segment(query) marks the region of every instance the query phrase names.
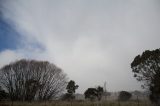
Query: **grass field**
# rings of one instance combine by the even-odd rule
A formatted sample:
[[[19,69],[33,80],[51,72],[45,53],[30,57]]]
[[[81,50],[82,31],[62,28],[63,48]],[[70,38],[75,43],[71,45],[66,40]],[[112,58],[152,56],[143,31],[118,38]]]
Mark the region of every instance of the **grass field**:
[[[0,103],[0,106],[151,106],[151,103],[146,101],[142,101],[138,103],[139,102],[133,101],[122,102],[114,101],[102,101],[98,102],[82,101],[75,101],[71,102],[57,101],[51,101],[49,102],[30,102],[32,103],[24,102],[13,102],[13,104],[10,102],[6,102]]]

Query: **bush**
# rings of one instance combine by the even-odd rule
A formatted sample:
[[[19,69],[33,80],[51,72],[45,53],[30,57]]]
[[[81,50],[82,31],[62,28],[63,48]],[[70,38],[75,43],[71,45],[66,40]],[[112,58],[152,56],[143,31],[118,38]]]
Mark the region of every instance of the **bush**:
[[[126,101],[130,99],[132,96],[132,94],[126,91],[122,91],[119,93],[118,100],[122,101]]]

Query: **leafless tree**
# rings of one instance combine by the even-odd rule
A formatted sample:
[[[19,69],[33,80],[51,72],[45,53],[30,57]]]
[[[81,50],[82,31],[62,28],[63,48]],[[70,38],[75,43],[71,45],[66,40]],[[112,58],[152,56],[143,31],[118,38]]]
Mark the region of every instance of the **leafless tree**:
[[[21,60],[20,60],[5,66],[1,68],[0,73],[0,84],[4,90],[8,93],[11,100],[29,101],[37,99],[38,100],[46,100],[53,99],[60,95],[62,92],[66,87],[66,82],[67,78],[65,73],[59,68],[53,64],[50,64],[50,63],[46,61],[42,61],[28,60],[23,59]]]

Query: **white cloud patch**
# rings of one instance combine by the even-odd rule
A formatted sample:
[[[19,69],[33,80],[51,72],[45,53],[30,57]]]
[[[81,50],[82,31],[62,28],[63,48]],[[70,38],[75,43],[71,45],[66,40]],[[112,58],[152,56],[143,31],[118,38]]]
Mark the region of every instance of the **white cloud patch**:
[[[132,73],[130,68],[130,64],[135,56],[147,49],[154,49],[159,48],[160,42],[159,43],[160,35],[160,12],[159,14],[160,7],[160,2],[153,0],[127,0],[129,1],[124,0],[120,1],[114,0],[103,0],[99,1],[93,0],[69,1],[61,0],[63,1],[43,0],[15,0],[17,1],[6,0],[3,5],[3,14],[5,18],[9,20],[15,25],[15,29],[27,40],[25,47],[18,48],[18,52],[24,55],[24,57],[38,59],[47,60],[52,62],[56,64],[60,67],[69,75],[70,79],[74,80],[80,85],[79,92],[82,92],[89,87],[92,87],[99,84],[103,85],[104,81],[107,81],[107,88],[112,91],[119,90],[131,90],[140,89],[140,86],[132,76]],[[37,42],[44,48],[41,49],[32,45],[33,42]]]
[[[16,60],[18,60],[22,58],[23,56],[15,51],[9,50],[5,50],[1,52],[0,53],[0,68],[7,64],[8,64],[15,61]]]

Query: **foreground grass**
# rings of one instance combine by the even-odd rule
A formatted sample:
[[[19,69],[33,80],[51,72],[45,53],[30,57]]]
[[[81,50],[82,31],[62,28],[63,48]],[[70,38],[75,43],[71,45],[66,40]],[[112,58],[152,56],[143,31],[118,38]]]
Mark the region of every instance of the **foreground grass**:
[[[144,101],[139,102],[133,101],[122,102],[114,101],[102,101],[98,102],[82,101],[75,101],[71,102],[57,101],[51,101],[49,102],[30,102],[32,103],[24,102],[13,102],[13,104],[10,102],[6,102],[0,103],[0,106],[151,106],[150,102]]]

